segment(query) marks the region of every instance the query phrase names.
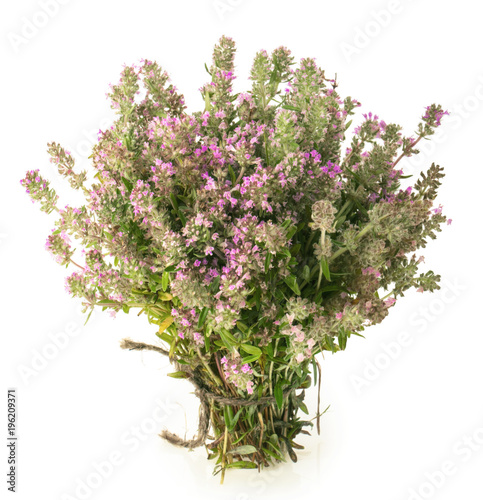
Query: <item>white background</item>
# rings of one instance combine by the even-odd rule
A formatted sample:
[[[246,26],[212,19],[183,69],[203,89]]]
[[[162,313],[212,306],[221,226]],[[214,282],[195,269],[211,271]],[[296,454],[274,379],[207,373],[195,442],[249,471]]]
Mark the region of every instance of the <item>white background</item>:
[[[474,500],[483,498],[483,379],[480,290],[483,74],[481,16],[473,0],[461,0],[454,4],[433,0],[344,0],[339,2],[227,0],[133,1],[50,0],[47,15],[39,0],[23,0],[4,4],[1,19],[1,115],[2,173],[0,211],[2,362],[2,425],[6,426],[6,388],[18,388],[18,499],[119,499],[204,498],[241,500],[302,497],[340,499],[400,500],[425,498]],[[154,329],[132,313],[114,319],[99,311],[85,327],[76,302],[63,291],[65,269],[57,265],[43,248],[54,221],[29,201],[18,181],[27,169],[38,168],[57,188],[63,203],[75,203],[48,161],[46,143],[54,140],[70,148],[82,168],[88,164],[86,150],[113,116],[105,96],[109,83],[116,83],[123,64],[137,63],[142,57],[155,60],[168,71],[192,112],[204,106],[198,90],[207,79],[203,64],[210,64],[213,45],[223,33],[237,41],[236,90],[247,89],[249,69],[256,51],[286,45],[297,59],[314,56],[329,77],[337,73],[340,94],[363,102],[358,114],[372,110],[387,122],[400,123],[408,135],[414,131],[426,105],[436,102],[452,112],[434,141],[423,143],[421,156],[403,164],[413,174],[435,162],[445,166],[446,176],[438,200],[453,221],[424,252],[427,266],[443,276],[442,290],[433,294],[406,293],[383,323],[366,331],[366,339],[351,338],[347,351],[323,359],[322,406],[332,405],[322,419],[322,433],[300,439],[306,447],[296,465],[290,462],[261,472],[232,471],[221,488],[203,449],[192,452],[173,448],[156,436],[165,427],[191,437],[196,430],[197,404],[188,383],[168,378],[169,364],[157,354],[126,352],[117,347],[124,336],[155,341]],[[6,491],[6,448],[2,444],[0,489]],[[312,417],[316,409],[316,388],[306,394]],[[55,336],[66,344],[57,350],[52,342]],[[105,478],[95,471],[99,463]]]

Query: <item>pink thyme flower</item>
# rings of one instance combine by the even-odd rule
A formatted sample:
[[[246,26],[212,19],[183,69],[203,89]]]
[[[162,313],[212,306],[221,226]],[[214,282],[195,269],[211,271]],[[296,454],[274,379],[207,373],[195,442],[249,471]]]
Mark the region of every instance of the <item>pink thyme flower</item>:
[[[305,357],[303,353],[299,353],[296,357],[297,358],[295,358],[298,363],[302,363],[300,362],[304,361]]]

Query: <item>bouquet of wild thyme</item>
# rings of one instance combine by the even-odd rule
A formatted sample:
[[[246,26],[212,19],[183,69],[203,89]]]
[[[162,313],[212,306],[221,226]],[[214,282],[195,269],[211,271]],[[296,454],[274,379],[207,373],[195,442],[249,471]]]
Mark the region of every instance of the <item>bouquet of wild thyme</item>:
[[[314,424],[299,413],[308,413],[303,391],[318,380],[318,352],[344,350],[348,338],[383,320],[398,297],[412,286],[422,291],[437,289],[439,277],[432,272],[417,273],[422,258],[414,255],[447,219],[433,204],[443,173],[434,163],[411,188],[401,189],[400,159],[417,153],[417,142],[433,134],[445,112],[438,105],[427,106],[415,137],[403,137],[400,125],[386,123],[369,113],[355,130],[350,146],[341,151],[354,109],[360,105],[356,100],[338,96],[336,81],[327,78],[312,59],[303,59],[296,69],[290,51],[281,46],[270,55],[263,50],[256,55],[250,75],[252,90],[234,95],[232,90],[235,48],[232,39],[223,37],[215,47],[212,66],[207,70],[212,80],[200,89],[205,105],[203,112],[186,113],[183,98],[156,63],[147,60],[123,70],[119,84],[108,94],[120,118],[101,134],[91,156],[96,175],[90,182],[86,172],[74,173],[74,158],[55,142],[48,145],[51,160],[73,188],[85,193],[85,206],[57,208],[57,196],[37,171],[29,171],[21,183],[46,213],[57,212],[56,228],[47,239],[46,247],[60,264],[78,266],[66,280],[67,291],[82,299],[87,312],[97,306],[115,313],[139,309],[157,329],[158,345],[149,345],[126,339],[121,346],[130,349],[151,349],[167,355],[177,370],[169,376],[190,379],[201,402],[198,435],[187,441],[166,431],[161,435],[175,444],[190,448],[205,445],[217,473],[232,468],[258,468],[296,456],[298,435]],[[82,249],[72,247],[73,237]]]

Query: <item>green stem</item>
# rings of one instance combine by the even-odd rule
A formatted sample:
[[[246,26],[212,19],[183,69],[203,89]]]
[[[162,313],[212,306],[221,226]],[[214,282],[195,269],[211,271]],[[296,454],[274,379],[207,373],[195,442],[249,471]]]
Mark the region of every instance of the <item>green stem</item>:
[[[217,386],[222,386],[222,382],[219,379],[214,373],[211,368],[202,355],[200,351],[199,347],[197,347],[196,350],[201,362],[207,370],[210,375],[211,375],[212,379]]]
[[[394,290],[388,293],[388,294],[381,298],[381,300],[385,300],[386,299],[395,293]]]
[[[312,232],[310,236],[308,241],[307,242],[305,250],[305,254],[307,254],[311,243],[315,235],[316,231],[312,231]]]
[[[322,259],[323,257],[321,255],[321,259],[319,263],[319,274],[317,286],[316,289],[316,293],[319,290],[322,278],[323,273],[322,264]],[[325,247],[325,229],[322,229],[321,232],[320,241],[321,251],[324,251]]]
[[[261,90],[261,94],[263,111],[263,121],[265,124],[265,109],[267,105],[265,91],[265,87],[263,86]],[[268,167],[269,163],[269,156],[267,140],[267,135],[265,130],[264,132],[264,141],[266,160],[266,164]]]
[[[357,241],[361,239],[364,235],[374,227],[374,223],[369,223],[362,229],[356,237],[355,240]],[[342,247],[333,254],[328,260],[331,262],[346,251],[349,249],[346,247]],[[385,216],[380,219],[387,217]]]
[[[224,480],[225,472],[225,467],[226,455],[228,436],[228,430],[226,426],[225,427],[225,431],[223,449],[222,457],[222,461],[221,465],[222,467],[220,484],[223,484]]]
[[[237,179],[236,180],[233,187],[237,185],[240,181],[241,180],[246,168],[244,165],[241,169]]]
[[[393,165],[393,169],[396,166],[403,157],[407,156],[408,153],[405,151],[403,151],[399,157],[397,159]],[[415,142],[411,145],[410,150],[414,148],[417,144],[425,135],[423,134],[421,134]]]
[[[355,238],[355,242],[359,240],[369,231],[374,227],[374,223],[368,223],[359,233]],[[320,263],[316,263],[311,270],[309,280],[304,280],[299,287],[301,291],[311,279],[317,270],[319,269]],[[334,260],[342,254],[346,252],[349,249],[346,247],[342,247],[333,254],[328,260],[329,263]],[[383,220],[385,218],[389,217],[390,214],[382,216],[379,220]]]
[[[347,200],[344,205],[343,205],[339,211],[339,216],[338,214],[337,219],[341,218],[344,214],[345,211],[349,206],[351,202],[352,201]]]
[[[81,266],[75,262],[71,259],[69,259],[69,262],[73,264],[84,271],[85,271],[85,268]]]

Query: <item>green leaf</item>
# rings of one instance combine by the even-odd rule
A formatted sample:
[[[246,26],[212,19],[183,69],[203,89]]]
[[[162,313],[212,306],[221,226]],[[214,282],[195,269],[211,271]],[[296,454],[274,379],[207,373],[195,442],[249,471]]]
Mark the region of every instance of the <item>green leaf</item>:
[[[173,359],[176,347],[179,337],[175,336],[173,336],[172,339],[171,346],[170,344],[169,356],[168,356],[171,361]]]
[[[228,464],[225,465],[225,468],[246,469],[254,469],[258,468],[257,464],[253,462],[245,461],[239,461]]]
[[[160,324],[159,331],[160,335],[162,333],[173,323],[174,319],[172,316],[168,316],[168,317],[164,319],[162,323]]]
[[[252,445],[243,445],[228,451],[227,454],[229,453],[233,454],[246,455],[250,454],[255,453],[257,452],[257,448],[256,448]]]
[[[258,360],[261,357],[258,355],[249,355],[251,356],[243,357],[242,360],[243,364],[247,363],[251,363]]]
[[[205,306],[202,310],[199,317],[198,324],[198,328],[202,328],[202,327],[206,320],[208,312],[209,312],[209,308]]]
[[[164,291],[165,293],[167,289],[169,284],[169,273],[165,271],[164,271],[162,275],[161,283],[163,292]]]
[[[112,300],[106,299],[104,299],[97,302],[97,305],[110,305],[117,304],[117,302]]]
[[[296,277],[294,275],[290,275],[284,279],[285,282],[289,287],[293,291],[298,295],[302,294],[301,293],[300,290],[298,286]]]
[[[345,331],[341,330],[338,335],[338,343],[341,350],[345,350],[347,342],[347,339],[348,337]]]
[[[272,451],[267,448],[265,448],[263,447],[262,449],[265,453],[269,455],[276,460],[285,462],[286,461],[282,454],[278,450],[278,453]],[[269,444],[271,444],[270,442]]]
[[[299,112],[301,111],[300,108],[298,108],[293,106],[287,105],[281,106],[282,109],[285,109]]]
[[[205,331],[204,334],[204,340],[206,352],[210,352],[210,340],[209,333]]]
[[[232,351],[234,346],[237,345],[237,341],[229,331],[224,328],[222,328],[220,332],[220,336],[223,343],[230,351]]]
[[[258,288],[257,289],[255,292],[255,302],[257,310],[260,310],[261,304],[261,290],[262,289]]]
[[[272,343],[270,343],[266,345],[266,351],[269,356],[273,357],[273,347]]]
[[[236,177],[232,167],[229,163],[228,165],[228,170],[231,178],[232,184],[233,187],[235,185]]]
[[[233,426],[231,429],[227,429],[231,432],[234,429],[236,424],[237,424],[238,420],[243,412],[243,405],[236,413],[231,422],[231,423]]]
[[[233,442],[232,444],[234,445],[243,440],[243,438],[249,433],[253,431],[250,428],[249,430],[242,434],[239,438],[234,441]]]
[[[277,434],[273,433],[274,434],[271,434],[268,442],[275,450],[280,451],[279,448],[279,442]]]
[[[331,279],[329,267],[327,260],[328,259],[324,256],[322,256],[320,261],[323,274],[328,281],[331,281]]]
[[[212,107],[210,100],[210,97],[207,91],[206,93],[205,91],[204,95],[205,107],[205,111],[210,111]]]
[[[152,274],[150,277],[150,279],[158,283],[161,283],[162,282],[162,278],[158,275],[156,274]]]
[[[314,379],[314,386],[318,385],[317,384],[317,381],[318,371],[315,357],[313,357],[312,360],[313,371],[312,371]]]
[[[283,404],[283,392],[282,385],[281,381],[278,381],[275,386],[274,389],[274,396],[278,407],[281,411]]]
[[[367,217],[368,216],[368,212],[367,211],[357,199],[354,199],[354,201],[357,207],[360,211],[362,213]]]
[[[284,229],[288,229],[292,223],[291,219],[286,219],[282,224],[282,226]]]
[[[308,265],[305,265],[302,271],[302,278],[306,281],[308,282],[310,278],[310,269]]]
[[[323,339],[324,342],[327,346],[332,352],[337,352],[339,349],[339,347],[334,343],[333,338],[329,335],[325,335]]]
[[[220,280],[220,276],[217,276],[212,282],[210,286],[210,291],[214,294],[218,291],[219,287]]]
[[[178,206],[177,199],[174,193],[170,193],[170,199],[176,211],[178,210]]]
[[[237,321],[236,324],[239,330],[244,334],[246,334],[249,329],[247,325],[244,323],[240,321]]]
[[[271,262],[272,254],[269,252],[268,251],[265,260],[265,274],[267,274],[269,270],[270,262]]]
[[[294,226],[290,228],[290,229],[287,233],[287,240],[290,240],[298,230],[298,227],[296,226]]]
[[[160,334],[159,331],[155,333],[160,339],[168,343],[169,344],[171,344],[172,340],[172,336],[165,332],[161,333]]]
[[[277,254],[290,258],[292,255],[289,249],[288,248],[284,248]]]
[[[299,404],[299,408],[306,414],[308,415],[309,413],[308,409],[305,403],[304,402],[300,402]]]
[[[223,410],[224,414],[225,425],[230,433],[234,428],[237,422],[234,422],[233,409],[231,405],[225,405]]]
[[[255,346],[246,344],[239,345],[241,349],[249,354],[256,355],[259,357],[262,355],[262,350],[259,348]]]
[[[187,372],[183,371],[178,371],[170,373],[167,374],[169,377],[181,379],[184,378],[188,378],[188,376]]]
[[[277,368],[274,369],[277,370],[285,369],[285,366],[283,366],[288,364],[284,359],[279,357],[267,356],[267,358],[268,360],[278,364],[280,365],[282,365]]]
[[[131,192],[133,188],[133,184],[127,179],[125,177],[121,177],[122,181],[129,192]]]
[[[84,324],[84,326],[86,325],[90,318],[94,309],[92,308],[89,313]]]

